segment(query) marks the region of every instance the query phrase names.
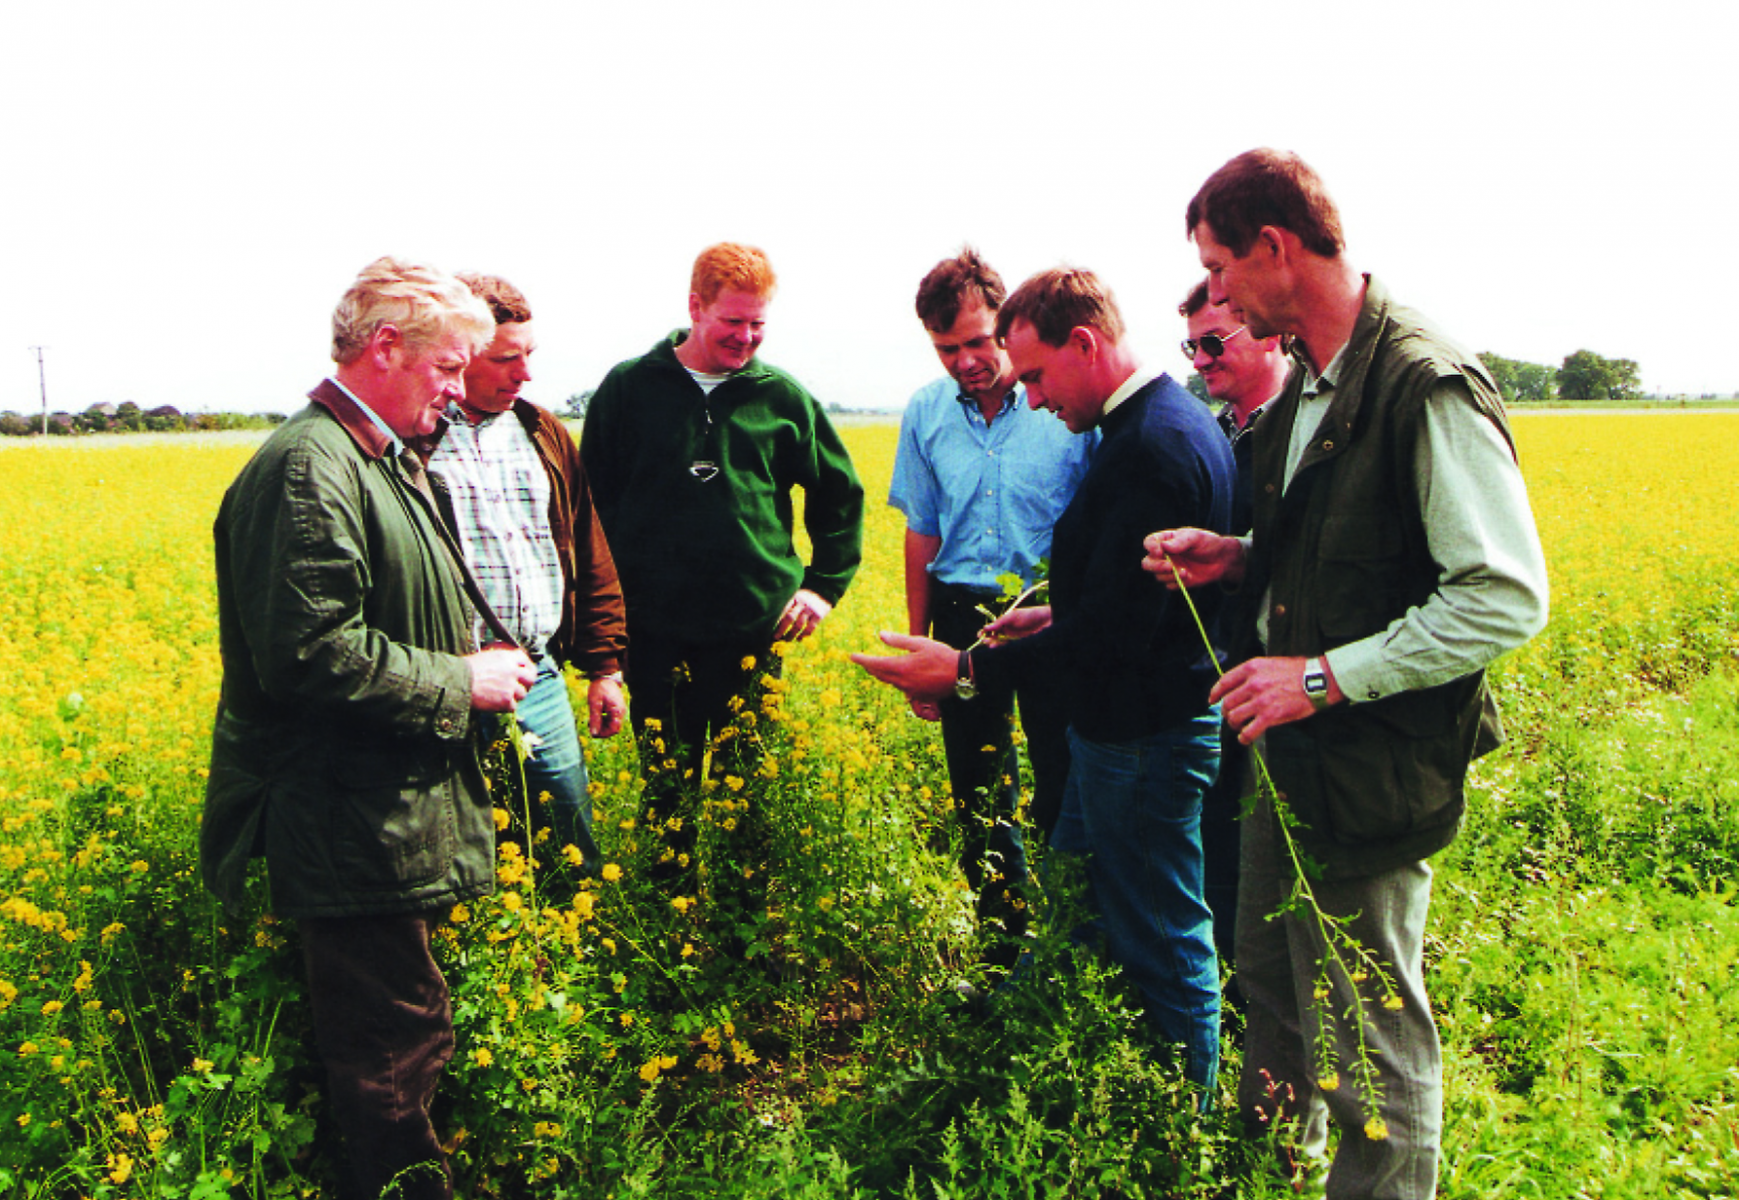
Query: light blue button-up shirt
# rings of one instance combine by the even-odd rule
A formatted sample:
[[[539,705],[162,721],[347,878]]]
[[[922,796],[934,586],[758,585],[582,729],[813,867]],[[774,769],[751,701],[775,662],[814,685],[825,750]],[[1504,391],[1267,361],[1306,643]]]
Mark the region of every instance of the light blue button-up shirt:
[[[1052,527],[1076,491],[1098,439],[1097,431],[1074,435],[1051,413],[1031,410],[1019,384],[1005,399],[999,416],[987,425],[975,401],[961,399],[956,381],[945,377],[916,392],[904,412],[888,503],[902,512],[912,533],[941,538],[941,547],[930,567],[932,577],[948,584],[996,591],[998,575],[1014,573],[1031,583],[1037,563],[1050,554]]]

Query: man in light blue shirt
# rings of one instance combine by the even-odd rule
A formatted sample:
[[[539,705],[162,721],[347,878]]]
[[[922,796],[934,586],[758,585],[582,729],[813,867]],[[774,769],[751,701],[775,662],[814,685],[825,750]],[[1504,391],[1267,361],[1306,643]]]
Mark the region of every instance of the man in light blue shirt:
[[[915,393],[905,410],[888,503],[906,514],[905,573],[909,632],[965,649],[975,644],[1002,589],[998,577],[1013,574],[1030,586],[1050,552],[1052,527],[1084,474],[1096,434],[1074,435],[1047,414],[1030,410],[994,329],[1006,292],[1001,278],[974,250],[970,248],[934,267],[919,286],[916,309],[948,375]],[[1058,688],[983,689],[970,698],[912,702],[916,716],[941,723],[952,792],[960,818],[962,867],[978,898],[979,918],[1014,940],[1024,931],[1024,909],[1008,887],[1027,878],[1025,851],[1017,818],[1019,766],[1012,735],[1016,697],[1034,777],[1031,820],[1046,840],[1056,821],[1069,768],[1065,715]],[[1018,951],[1018,941],[1001,941],[987,948],[987,961],[1008,963]]]

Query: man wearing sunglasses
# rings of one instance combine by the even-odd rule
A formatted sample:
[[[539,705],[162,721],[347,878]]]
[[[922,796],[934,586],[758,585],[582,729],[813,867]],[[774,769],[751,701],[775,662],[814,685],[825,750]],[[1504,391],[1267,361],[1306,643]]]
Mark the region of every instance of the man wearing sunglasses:
[[[1250,474],[1254,424],[1267,404],[1279,394],[1292,367],[1281,337],[1256,338],[1225,304],[1210,304],[1205,280],[1197,283],[1178,310],[1186,320],[1188,335],[1182,344],[1183,352],[1202,379],[1210,396],[1223,404],[1218,415],[1219,424],[1232,443],[1240,475],[1232,528],[1241,533],[1249,531],[1252,505]]]
[[[1252,515],[1252,456],[1256,421],[1285,384],[1291,365],[1281,337],[1255,338],[1224,303],[1210,304],[1207,280],[1197,282],[1178,309],[1188,324],[1182,350],[1204,382],[1209,395],[1222,403],[1217,420],[1232,445],[1237,474],[1232,530],[1240,535],[1249,532]],[[1224,995],[1229,1006],[1240,1015],[1244,1008],[1235,970],[1235,929],[1239,852],[1238,814],[1246,791],[1247,751],[1229,725],[1223,728],[1220,774],[1203,799],[1202,822],[1205,897],[1214,917],[1214,940],[1222,964],[1234,967]],[[1234,597],[1222,619],[1229,629],[1239,599]]]
[[[1170,586],[1236,585],[1257,598],[1256,619],[1240,630],[1244,658],[1213,689],[1226,721],[1257,748],[1291,816],[1296,843],[1322,870],[1311,886],[1316,905],[1350,934],[1381,969],[1320,969],[1331,955],[1311,914],[1280,911],[1295,882],[1274,803],[1263,797],[1243,823],[1237,944],[1240,981],[1249,1014],[1238,1111],[1266,1123],[1298,1119],[1306,1156],[1322,1154],[1331,1117],[1341,1136],[1325,1185],[1329,1197],[1427,1198],[1436,1194],[1443,1110],[1441,1050],[1425,989],[1422,948],[1433,872],[1426,860],[1454,840],[1462,819],[1467,766],[1502,739],[1483,668],[1542,629],[1547,613],[1546,568],[1500,396],[1484,366],[1346,261],[1339,215],[1320,178],[1296,154],[1256,149],[1220,167],[1189,202],[1185,224],[1209,277],[1209,291],[1258,337],[1294,334],[1300,366],[1261,422],[1254,455],[1255,513],[1249,540],[1178,528],[1149,536],[1144,566]],[[1374,1066],[1375,1087],[1359,1086],[1355,1064]]]
[[[688,301],[690,326],[610,371],[590,401],[579,450],[621,579],[631,648],[626,667],[631,720],[648,774],[643,818],[664,846],[655,869],[673,895],[692,895],[701,763],[740,770],[740,753],[752,753],[753,736],[737,737],[708,760],[707,747],[731,726],[734,712],[762,709],[761,679],[780,673],[775,644],[809,637],[842,597],[861,560],[863,492],[843,443],[817,400],[789,374],[756,359],[777,280],[764,252],[752,247],[724,242],[704,250],[694,264]],[[793,489],[800,489],[812,560],[805,566],[793,547]],[[731,822],[740,842],[752,837],[752,811]]]

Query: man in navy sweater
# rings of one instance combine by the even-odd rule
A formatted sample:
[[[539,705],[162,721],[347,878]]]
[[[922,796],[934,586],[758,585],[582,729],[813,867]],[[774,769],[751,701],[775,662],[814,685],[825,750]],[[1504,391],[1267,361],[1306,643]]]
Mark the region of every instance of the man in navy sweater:
[[[1212,654],[1181,596],[1162,595],[1141,568],[1143,538],[1158,515],[1192,513],[1215,529],[1230,529],[1235,470],[1229,447],[1209,411],[1167,375],[1144,372],[1125,342],[1123,322],[1110,291],[1091,272],[1060,267],[1028,279],[1000,310],[997,327],[1031,406],[1052,411],[1075,433],[1098,428],[1102,438],[1085,478],[1053,530],[1049,609],[1017,609],[989,627],[999,643],[964,653],[927,639],[883,633],[886,644],[912,653],[896,657],[852,656],[873,675],[918,699],[1051,679],[1067,699],[1072,763],[1052,850],[1082,856],[1110,952],[1140,990],[1150,1022],[1183,1050],[1187,1078],[1211,1092],[1218,1066],[1220,992],[1209,910],[1203,900],[1200,806],[1218,767],[1218,715],[1206,698],[1215,674]],[[1208,596],[1202,616],[1211,634],[1217,598]]]

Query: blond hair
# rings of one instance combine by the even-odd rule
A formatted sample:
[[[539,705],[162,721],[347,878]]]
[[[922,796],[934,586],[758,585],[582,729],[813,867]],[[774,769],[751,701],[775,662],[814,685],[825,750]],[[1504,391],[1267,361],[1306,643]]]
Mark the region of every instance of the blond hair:
[[[496,322],[487,304],[456,278],[428,264],[385,256],[364,267],[332,313],[332,360],[342,365],[357,361],[380,328],[389,324],[398,330],[408,349],[419,350],[452,332],[469,340],[472,353],[480,353],[494,336]]]

